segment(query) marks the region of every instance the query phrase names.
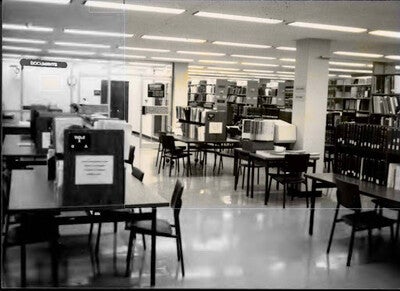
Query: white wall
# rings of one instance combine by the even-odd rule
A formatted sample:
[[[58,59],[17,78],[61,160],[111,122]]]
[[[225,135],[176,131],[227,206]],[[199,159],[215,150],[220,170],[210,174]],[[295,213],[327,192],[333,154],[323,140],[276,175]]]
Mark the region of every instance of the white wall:
[[[2,67],[2,75],[3,73],[2,82],[2,96],[3,110],[20,110],[21,80],[21,71],[17,75],[14,67],[10,66],[17,66],[17,68],[20,68],[18,61],[14,60],[3,60]]]
[[[174,132],[180,125],[177,121],[175,106],[187,106],[188,98],[188,63],[174,63],[173,70],[173,78],[174,86],[173,84],[172,113],[172,128]]]

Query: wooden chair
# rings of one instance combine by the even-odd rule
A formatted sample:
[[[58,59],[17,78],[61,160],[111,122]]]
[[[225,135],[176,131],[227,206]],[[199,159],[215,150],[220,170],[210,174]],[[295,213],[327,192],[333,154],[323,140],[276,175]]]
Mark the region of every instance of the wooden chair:
[[[383,213],[383,208],[389,209],[390,210],[397,211],[398,215],[397,218],[397,222],[395,236],[395,241],[396,243],[399,237],[400,219],[400,204],[399,202],[389,201],[381,199],[373,199],[372,201],[375,205],[375,210],[377,213],[379,209],[379,213],[382,217]]]
[[[279,173],[269,173],[270,179],[268,187],[267,196],[269,196],[271,186],[273,178],[277,183],[283,184],[284,188],[283,199],[283,208],[285,208],[287,191],[288,186],[292,186],[292,187],[304,184],[306,188],[306,193],[308,192],[308,187],[306,178],[304,177],[304,173],[306,173],[308,166],[310,154],[286,154],[284,158],[284,163]],[[306,194],[306,199],[307,207],[308,209],[308,195]]]
[[[156,235],[158,236],[174,238],[176,239],[178,261],[181,261],[181,266],[182,276],[185,275],[183,254],[181,232],[179,216],[182,204],[182,195],[184,187],[181,181],[177,180],[171,199],[170,205],[173,211],[174,220],[174,224],[169,223],[167,220],[159,219],[156,220]],[[129,221],[126,225],[126,229],[130,231],[127,259],[126,272],[127,277],[130,272],[130,268],[132,253],[133,243],[136,233],[140,233],[144,235],[151,235],[152,224],[151,220],[142,220],[138,221]]]
[[[372,230],[376,228],[390,227],[392,240],[393,240],[393,225],[395,220],[382,216],[373,211],[362,211],[359,189],[358,185],[352,184],[336,178],[337,194],[337,204],[334,217],[328,244],[327,253],[329,254],[335,228],[336,222],[343,222],[351,226],[352,228],[348,253],[347,260],[347,266],[350,266],[353,248],[355,233],[357,231],[361,231],[368,230],[368,240],[369,248],[371,251]],[[344,215],[338,220],[338,216],[340,205],[353,211],[355,213]]]
[[[167,159],[169,159],[169,176],[171,176],[172,168],[172,161],[177,161],[177,166],[178,174],[180,170],[179,161],[181,159],[183,159],[183,165],[184,163],[184,159],[187,158],[188,154],[184,152],[184,149],[176,147],[175,144],[175,140],[173,136],[165,135],[160,137],[162,145],[162,151],[159,165],[158,174],[160,173],[161,167],[161,163],[163,168],[164,168],[166,160]]]

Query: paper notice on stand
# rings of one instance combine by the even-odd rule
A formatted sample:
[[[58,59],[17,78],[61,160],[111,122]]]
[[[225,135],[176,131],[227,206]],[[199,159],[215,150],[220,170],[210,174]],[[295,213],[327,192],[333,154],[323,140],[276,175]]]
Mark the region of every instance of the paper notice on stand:
[[[223,123],[221,122],[209,122],[209,134],[222,134],[223,130]]]
[[[114,160],[114,156],[110,155],[77,155],[75,162],[75,185],[96,185],[113,184],[113,176]]]
[[[49,148],[50,144],[50,132],[42,132],[42,148],[45,149]]]

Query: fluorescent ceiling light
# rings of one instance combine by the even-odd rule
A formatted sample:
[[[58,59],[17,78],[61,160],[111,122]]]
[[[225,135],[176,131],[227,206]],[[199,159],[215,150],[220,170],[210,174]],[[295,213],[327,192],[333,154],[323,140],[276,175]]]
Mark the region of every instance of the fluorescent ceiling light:
[[[183,54],[200,55],[218,56],[225,56],[225,54],[223,53],[206,52],[194,51],[177,51],[177,53]]]
[[[281,58],[278,60],[282,61],[289,62],[296,62],[296,59],[290,58]]]
[[[225,70],[228,71],[240,71],[240,69],[233,68],[219,67],[206,67],[209,69]]]
[[[18,54],[13,54],[3,53],[2,56],[5,57],[22,57],[22,55]]]
[[[4,49],[2,50],[15,50],[19,51],[34,52],[39,52],[43,50],[39,48],[24,47],[12,46],[5,45],[1,47]]]
[[[51,32],[55,29],[49,27],[35,26],[27,24],[23,25],[19,24],[13,24],[3,23],[2,28],[6,30],[23,30],[27,31],[46,32]]]
[[[147,58],[145,57],[147,56],[135,55],[123,54],[107,53],[102,53],[103,56],[108,57],[125,58],[143,59]]]
[[[167,64],[153,63],[137,62],[129,62],[130,65],[145,66],[152,66],[165,67],[166,65]]]
[[[204,67],[205,66],[201,66],[191,65],[187,67],[190,69],[203,69]]]
[[[372,70],[367,70],[351,69],[335,68],[329,68],[329,71],[338,72],[346,72],[363,73],[372,73]]]
[[[275,73],[282,74],[296,74],[294,72],[286,71],[278,71]]]
[[[237,64],[237,62],[231,61],[226,61],[210,60],[200,60],[197,62],[202,63],[209,63],[224,64]]]
[[[368,67],[369,65],[370,64],[361,63],[345,62],[341,62],[329,61],[329,64],[332,65],[346,66],[351,67]]]
[[[130,4],[126,4],[111,2],[97,1],[90,0],[86,1],[85,6],[91,7],[102,8],[114,9],[125,10],[133,11],[148,12],[162,13],[169,14],[179,14],[183,13],[186,9],[177,9],[161,7],[153,6],[149,6]]]
[[[289,26],[293,26],[306,28],[310,28],[326,30],[337,31],[355,33],[360,33],[368,31],[366,30],[368,29],[354,27],[344,26],[332,25],[315,23],[303,22],[293,22],[288,24]]]
[[[276,49],[281,50],[292,51],[296,51],[296,47],[291,47],[280,46],[276,47]]]
[[[386,55],[385,58],[390,59],[396,60],[400,60],[400,55]]]
[[[43,44],[47,43],[47,41],[34,39],[15,38],[12,37],[3,37],[2,40],[4,42],[22,43],[39,44]]]
[[[151,59],[163,61],[180,62],[193,62],[193,59],[176,58],[159,57],[151,57]]]
[[[364,53],[354,52],[340,51],[336,51],[332,53],[339,55],[352,56],[358,57],[375,58],[379,58],[384,56],[380,54]]]
[[[283,68],[295,69],[295,66],[287,65],[281,65],[282,69]]]
[[[396,65],[395,68],[396,70],[400,70],[400,66],[398,65]]]
[[[242,62],[241,64],[244,65],[259,66],[277,67],[280,65],[273,64],[257,63]]]
[[[272,19],[266,18],[252,17],[248,16],[236,15],[217,13],[205,12],[200,11],[195,13],[192,15],[203,17],[221,19],[230,20],[241,21],[257,23],[271,24],[275,24],[283,22],[283,20]]]
[[[14,0],[15,2],[19,1],[20,2],[27,2],[36,3],[51,4],[66,5],[70,4],[71,0]]]
[[[256,72],[261,73],[259,72],[264,73],[272,73],[275,71],[265,70],[259,70],[247,69],[243,69],[244,72]]]
[[[110,45],[94,44],[81,43],[69,42],[54,42],[55,45],[64,46],[75,47],[79,47],[96,48],[108,48],[112,47]]]
[[[328,74],[329,77],[336,77],[338,75],[334,74]]]
[[[345,78],[350,78],[353,76],[349,75],[338,75],[338,77]]]
[[[49,49],[48,51],[49,53],[60,54],[66,54],[77,55],[81,55],[85,56],[94,55],[95,53],[96,52],[81,51],[77,51],[63,50]]]
[[[135,34],[130,34],[115,32],[96,31],[88,30],[74,29],[64,28],[63,31],[64,33],[73,34],[85,35],[94,36],[99,36],[118,37],[133,37],[134,35]]]
[[[198,39],[185,38],[175,37],[160,36],[148,35],[144,35],[140,37],[143,39],[158,40],[170,41],[181,42],[198,43],[202,43],[206,42],[206,40]]]
[[[242,47],[257,48],[264,49],[271,48],[271,46],[267,45],[254,44],[244,43],[229,42],[219,41],[213,41],[212,44],[221,45],[229,46]]]
[[[233,57],[241,58],[258,59],[263,59],[272,60],[277,58],[274,57],[266,57],[262,56],[246,55],[240,55],[234,54],[230,56]]]
[[[394,31],[378,30],[374,30],[376,31],[372,31],[368,32],[369,34],[381,36],[388,37],[396,38],[400,38],[400,32]]]
[[[164,49],[159,49],[147,48],[131,47],[123,46],[119,46],[118,49],[124,50],[141,51],[158,52],[163,53],[170,52],[170,50]]]

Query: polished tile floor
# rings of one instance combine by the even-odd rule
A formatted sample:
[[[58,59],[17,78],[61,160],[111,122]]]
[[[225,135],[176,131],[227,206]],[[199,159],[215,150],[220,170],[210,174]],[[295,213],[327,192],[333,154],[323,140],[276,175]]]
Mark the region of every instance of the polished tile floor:
[[[177,177],[184,182],[183,207],[181,218],[186,277],[182,278],[176,254],[176,245],[173,239],[157,238],[157,260],[156,287],[171,288],[400,288],[400,242],[395,247],[389,243],[389,230],[374,231],[373,236],[373,250],[369,255],[366,233],[357,233],[351,267],[346,267],[346,260],[350,228],[343,224],[337,225],[330,256],[326,255],[327,240],[334,213],[334,191],[326,192],[317,201],[314,234],[311,238],[308,234],[309,211],[305,207],[305,200],[297,198],[289,202],[286,209],[282,209],[282,192],[274,189],[268,206],[263,206],[263,170],[261,174],[261,184],[255,188],[255,198],[246,198],[244,189],[233,190],[232,161],[224,159],[224,169],[220,175],[212,175],[212,162],[209,158],[209,168],[207,177],[201,176],[201,170],[194,170],[192,177],[188,178],[182,172],[169,177],[167,168],[159,176],[155,167],[156,150],[148,147],[137,150],[135,165],[145,171],[144,183],[169,200]],[[150,250],[144,251],[140,238],[136,244],[131,277],[124,277],[128,235],[121,223],[115,236],[111,224],[104,224],[99,255],[97,259],[87,242],[89,226],[61,226],[61,246],[59,268],[60,286],[81,287],[148,287],[150,283]],[[51,286],[50,265],[50,256],[47,244],[36,244],[27,247],[27,283],[29,287],[40,287]],[[9,287],[19,287],[19,248],[9,248],[7,252],[2,273],[2,285]],[[172,211],[168,208],[157,211],[160,217],[172,219]],[[363,200],[363,207],[370,207],[369,200]],[[395,213],[386,210],[386,215],[395,217]]]

